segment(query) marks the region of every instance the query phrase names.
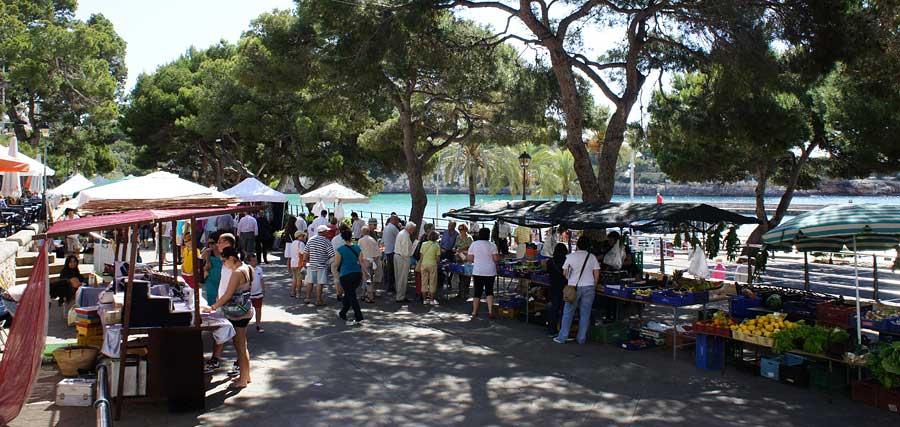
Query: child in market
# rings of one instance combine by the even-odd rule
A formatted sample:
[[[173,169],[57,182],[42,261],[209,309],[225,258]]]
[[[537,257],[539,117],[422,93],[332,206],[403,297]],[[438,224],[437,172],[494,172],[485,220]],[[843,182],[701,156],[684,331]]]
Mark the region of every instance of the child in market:
[[[255,311],[255,322],[256,330],[260,333],[264,332],[261,326],[261,318],[263,298],[266,292],[266,287],[263,276],[263,268],[258,265],[258,260],[256,254],[250,254],[248,257],[250,267],[253,269],[253,273],[250,298]]]

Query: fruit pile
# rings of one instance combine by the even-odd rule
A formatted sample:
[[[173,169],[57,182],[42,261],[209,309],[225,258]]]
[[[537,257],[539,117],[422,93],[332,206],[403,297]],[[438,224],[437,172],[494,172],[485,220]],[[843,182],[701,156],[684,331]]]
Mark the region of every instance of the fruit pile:
[[[730,326],[731,330],[747,334],[766,337],[770,337],[774,334],[782,330],[795,328],[799,325],[795,322],[784,320],[785,315],[781,313],[770,314],[759,316],[755,318],[746,320],[740,324]]]
[[[642,297],[650,297],[653,293],[654,292],[658,290],[659,289],[649,288],[640,288],[633,291],[634,295]]]
[[[865,313],[864,318],[868,320],[878,321],[883,320],[889,318],[900,316],[900,307],[886,306],[879,306],[879,307],[869,311]]]
[[[738,324],[724,311],[717,311],[714,315],[712,321],[712,325],[718,327],[728,327],[734,329],[733,326],[736,326]]]

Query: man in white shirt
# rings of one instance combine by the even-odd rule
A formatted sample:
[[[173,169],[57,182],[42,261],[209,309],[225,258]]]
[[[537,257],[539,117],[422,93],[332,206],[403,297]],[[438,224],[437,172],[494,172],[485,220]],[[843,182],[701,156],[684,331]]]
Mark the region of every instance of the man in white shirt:
[[[572,302],[566,302],[559,334],[553,341],[561,344],[565,343],[567,339],[576,308],[579,310],[579,328],[576,339],[579,344],[585,344],[590,323],[590,315],[593,301],[596,294],[596,285],[599,280],[601,266],[596,257],[588,252],[589,246],[589,239],[578,239],[577,250],[567,256],[563,268],[563,273],[568,279],[568,286],[576,286],[576,300]]]
[[[329,224],[328,217],[327,219],[328,214],[327,210],[322,210],[319,217],[316,217],[308,227],[308,236],[316,236],[318,233],[318,227],[323,225],[326,226]]]
[[[416,241],[412,239],[413,234],[417,225],[410,220],[404,229],[398,233],[394,248],[394,271],[396,291],[396,302],[401,303],[410,302],[406,295],[406,290],[410,267],[410,261],[416,246]]]
[[[256,239],[259,233],[258,224],[255,217],[250,214],[244,214],[238,222],[237,230],[240,244],[240,253],[242,261],[247,260],[250,254],[254,254],[256,246]]]
[[[378,278],[380,275],[379,261],[381,257],[381,251],[377,241],[371,235],[368,227],[361,228],[361,236],[358,242],[363,257],[369,265],[369,269],[363,269],[365,278],[365,302],[374,302],[374,284],[378,282]],[[368,274],[364,273],[368,270]]]
[[[394,262],[393,261],[396,238],[399,232],[399,218],[395,215],[391,215],[388,220],[388,224],[384,227],[382,240],[384,248],[384,258],[383,281],[386,287],[386,292],[389,293],[395,292]]]
[[[308,231],[308,226],[307,221],[306,221],[302,212],[300,212],[296,218],[295,225],[298,231],[304,231],[306,234]]]
[[[351,224],[352,238],[358,240],[361,236],[361,229],[365,226],[365,222],[360,218],[356,212],[351,212]]]

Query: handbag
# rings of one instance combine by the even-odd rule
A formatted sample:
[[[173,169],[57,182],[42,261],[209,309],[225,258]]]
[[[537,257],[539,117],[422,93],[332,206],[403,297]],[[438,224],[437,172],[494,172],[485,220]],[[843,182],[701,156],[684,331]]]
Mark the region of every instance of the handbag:
[[[568,303],[574,303],[577,298],[577,283],[580,279],[586,266],[586,264],[588,257],[593,256],[589,253],[587,253],[577,280],[576,281],[576,285],[567,284],[563,290],[563,300]]]
[[[239,318],[244,316],[249,312],[252,307],[250,295],[250,289],[245,289],[247,290],[235,291],[232,295],[229,301],[221,307],[224,315],[228,318]],[[252,271],[250,269],[248,283],[252,281]]]

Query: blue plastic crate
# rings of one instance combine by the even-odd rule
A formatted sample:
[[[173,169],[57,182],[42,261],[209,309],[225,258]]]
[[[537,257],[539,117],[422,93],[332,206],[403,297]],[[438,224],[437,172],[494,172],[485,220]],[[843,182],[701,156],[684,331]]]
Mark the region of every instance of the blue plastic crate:
[[[628,288],[611,286],[607,284],[604,288],[604,294],[611,296],[614,296],[624,298],[632,298],[632,292]]]
[[[502,308],[519,309],[524,308],[525,304],[525,299],[520,297],[516,297],[518,298],[505,299],[498,302],[498,306]]]
[[[802,365],[806,360],[804,357],[790,353],[787,353],[782,356],[782,364],[786,366],[795,366]]]
[[[779,357],[762,357],[760,360],[760,375],[765,378],[772,379],[778,381],[779,379],[779,368],[782,361],[782,357],[778,356]]]
[[[721,337],[704,334],[699,334],[696,336],[695,357],[695,364],[697,368],[707,370],[719,370],[724,368],[725,350],[725,339]]]
[[[671,292],[658,292],[653,294],[650,300],[655,303],[677,307],[690,305],[703,304],[708,302],[708,292],[704,291],[684,294],[678,294]]]
[[[756,317],[758,314],[747,309],[762,306],[762,301],[760,298],[750,299],[740,295],[731,296],[730,303],[730,313],[732,317],[743,319],[747,318]]]

